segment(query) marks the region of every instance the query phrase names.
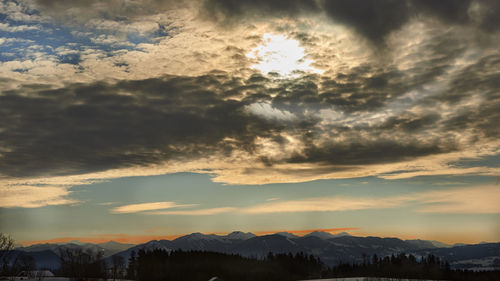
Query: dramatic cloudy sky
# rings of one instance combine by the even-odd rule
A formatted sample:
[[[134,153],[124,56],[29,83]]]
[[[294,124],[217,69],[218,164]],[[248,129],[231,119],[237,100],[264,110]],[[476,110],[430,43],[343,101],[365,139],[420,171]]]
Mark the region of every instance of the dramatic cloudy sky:
[[[237,230],[260,232],[288,230],[347,229],[354,234],[426,238],[452,242],[500,241],[500,48],[500,2],[495,0],[350,0],[197,0],[185,1],[163,0],[0,0],[0,228],[21,242],[70,239],[139,241],[191,232],[222,233]]]

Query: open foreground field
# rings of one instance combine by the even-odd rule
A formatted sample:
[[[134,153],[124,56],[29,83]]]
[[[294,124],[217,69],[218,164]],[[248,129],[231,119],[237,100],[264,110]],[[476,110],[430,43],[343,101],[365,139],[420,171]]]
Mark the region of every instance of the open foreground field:
[[[31,278],[25,277],[0,277],[0,281],[69,281],[72,279],[65,277],[45,277],[40,279],[35,277]],[[109,281],[132,281],[134,280],[116,279],[94,279],[90,278],[87,280],[92,281],[104,281],[102,280]]]
[[[394,278],[374,277],[350,277],[348,278],[342,278],[322,279],[302,280],[300,281],[433,281],[435,280],[425,279],[404,279]]]
[[[349,278],[343,278],[323,279],[301,280],[302,281],[433,281],[435,280],[423,279],[403,279],[393,278],[371,277],[351,277]],[[70,281],[70,278],[62,277],[49,277],[41,279],[36,278],[16,277],[9,277],[5,279],[0,279],[2,281],[41,281],[39,280],[48,281]],[[131,281],[133,280],[117,279],[106,279],[106,281]],[[95,281],[101,280],[103,279],[95,279]],[[94,280],[93,278],[88,280]]]

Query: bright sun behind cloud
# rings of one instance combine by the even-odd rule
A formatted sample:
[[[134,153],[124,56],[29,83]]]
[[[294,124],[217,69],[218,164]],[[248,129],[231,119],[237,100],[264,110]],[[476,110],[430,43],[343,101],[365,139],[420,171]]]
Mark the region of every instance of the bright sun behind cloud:
[[[247,55],[247,57],[258,60],[258,63],[252,66],[253,69],[257,69],[266,74],[270,72],[275,72],[284,77],[294,76],[294,73],[301,71],[304,72],[309,72],[322,73],[323,71],[317,69],[312,66],[313,60],[306,58],[305,51],[298,41],[288,38],[283,35],[264,34],[263,39],[263,43],[251,50]]]

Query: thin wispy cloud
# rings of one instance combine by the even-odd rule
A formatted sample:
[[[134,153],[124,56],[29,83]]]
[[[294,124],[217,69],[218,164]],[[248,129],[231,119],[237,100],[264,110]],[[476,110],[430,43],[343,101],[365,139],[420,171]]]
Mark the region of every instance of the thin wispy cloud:
[[[474,188],[450,189],[452,190],[433,191],[419,195],[416,200],[425,205],[417,209],[418,212],[435,213],[466,214],[500,214],[500,204],[497,202],[500,197],[500,186],[496,185],[491,186],[485,186]]]
[[[118,203],[116,202],[99,202],[101,203],[97,203],[97,205],[104,206],[114,205]]]
[[[193,216],[197,216],[214,215],[233,212],[237,210],[237,208],[231,207],[220,207],[216,208],[212,208],[202,209],[193,210],[165,211],[149,212],[146,214],[159,215],[178,215]]]
[[[403,207],[409,207],[418,212],[439,213],[470,214],[500,214],[500,206],[497,201],[500,195],[500,187],[496,186],[478,186],[480,187],[454,189],[416,193],[412,193],[404,195],[381,197],[344,197],[344,196],[312,198],[288,201],[261,204],[237,210],[242,213],[251,214],[285,213],[292,212],[317,212],[340,211],[362,210],[373,209],[385,209]]]
[[[113,208],[109,212],[117,214],[132,213],[136,213],[155,210],[168,209],[175,208],[192,207],[197,205],[195,204],[178,204],[174,202],[153,202],[149,203],[145,203],[125,205]]]
[[[256,205],[238,210],[242,213],[251,214],[284,213],[309,212],[344,211],[374,209],[384,209],[397,207],[404,203],[406,198],[397,197],[381,198],[366,198],[346,197],[342,197],[329,197],[309,198],[297,200],[270,203],[266,203],[261,205]]]
[[[500,195],[500,187],[496,186],[481,186],[477,187],[453,189],[436,191],[432,191],[385,197],[340,196],[309,198],[276,202],[272,201],[267,203],[244,207],[233,207],[229,206],[205,209],[162,211],[148,212],[144,214],[153,215],[181,215],[185,216],[214,215],[229,213],[250,215],[278,213],[323,212],[340,212],[360,210],[369,210],[399,208],[411,208],[417,212],[464,214],[500,214],[500,207],[497,201]]]

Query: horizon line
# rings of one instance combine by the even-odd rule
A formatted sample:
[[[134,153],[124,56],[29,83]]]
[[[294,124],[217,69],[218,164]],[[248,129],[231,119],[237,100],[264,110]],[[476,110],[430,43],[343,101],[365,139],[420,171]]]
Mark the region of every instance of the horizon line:
[[[51,244],[77,242],[84,243],[101,244],[99,243],[115,242],[125,244],[132,244],[137,245],[156,240],[170,240],[196,233],[200,233],[204,235],[214,235],[223,236],[235,232],[251,233],[257,236],[262,236],[283,233],[289,233],[301,237],[316,231],[328,233],[335,235],[346,231],[350,236],[364,237],[397,238],[403,240],[417,240],[434,241],[449,245],[465,244],[496,243],[500,241],[494,242],[481,241],[479,242],[466,242],[462,241],[458,242],[452,242],[440,239],[432,239],[420,238],[413,235],[396,235],[376,234],[362,233],[358,232],[353,235],[351,231],[359,230],[362,228],[354,227],[346,227],[344,228],[325,228],[298,230],[276,230],[254,231],[246,231],[236,230],[229,232],[213,232],[209,233],[197,232],[193,232],[184,234],[164,235],[140,235],[118,234],[102,234],[89,237],[58,237],[50,239],[40,240],[28,240],[16,242],[24,247],[40,244]]]
[[[210,232],[212,233],[195,232],[184,234],[162,235],[140,235],[118,234],[102,234],[98,235],[78,237],[74,236],[58,237],[49,239],[33,240],[25,240],[16,242],[24,247],[40,244],[45,244],[68,243],[73,241],[77,241],[83,243],[92,243],[96,244],[110,242],[110,241],[126,244],[139,244],[146,243],[153,240],[170,240],[196,233],[201,233],[205,235],[216,235],[223,236],[237,231],[247,233],[251,233],[257,236],[276,234],[281,232],[285,232],[299,236],[303,236],[315,231],[322,232],[326,232],[332,234],[336,234],[339,232],[343,232],[351,230],[357,230],[362,229],[357,227],[346,227],[342,228],[326,228],[294,230],[274,230],[246,231],[237,230],[229,232]]]

